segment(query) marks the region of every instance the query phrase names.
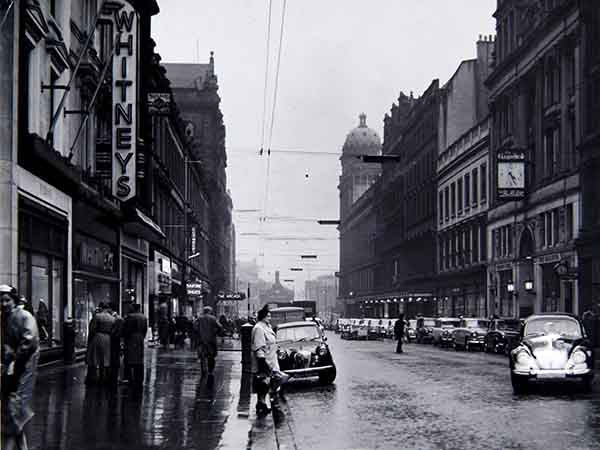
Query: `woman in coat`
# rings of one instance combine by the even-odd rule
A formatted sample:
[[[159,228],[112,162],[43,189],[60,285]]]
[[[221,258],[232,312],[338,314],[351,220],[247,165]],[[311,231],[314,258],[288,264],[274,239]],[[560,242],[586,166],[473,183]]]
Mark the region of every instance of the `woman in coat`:
[[[127,315],[124,321],[122,333],[125,345],[125,367],[129,376],[130,384],[135,388],[142,388],[144,379],[144,344],[148,326],[146,317],[141,313],[139,304],[133,304],[131,313]]]
[[[111,334],[113,330],[115,319],[108,310],[105,304],[101,302],[99,312],[95,314],[90,323],[89,330],[89,342],[87,352],[88,373],[86,379],[86,383],[92,383],[98,379],[101,382],[109,382],[109,371],[111,364]]]
[[[39,334],[35,317],[18,304],[19,300],[15,287],[6,285],[0,285],[0,295],[2,310],[2,391],[2,432],[1,441],[3,450],[27,450],[27,442],[24,430],[25,425],[30,421],[34,414],[31,408],[33,397],[36,371],[39,354]]]

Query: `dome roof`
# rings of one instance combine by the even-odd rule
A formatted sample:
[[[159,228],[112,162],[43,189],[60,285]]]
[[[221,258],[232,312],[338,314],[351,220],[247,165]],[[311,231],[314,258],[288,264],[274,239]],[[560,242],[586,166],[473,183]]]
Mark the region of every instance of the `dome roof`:
[[[366,114],[362,113],[359,116],[359,125],[348,133],[343,148],[343,154],[379,154],[381,147],[381,139],[377,133],[366,125]]]

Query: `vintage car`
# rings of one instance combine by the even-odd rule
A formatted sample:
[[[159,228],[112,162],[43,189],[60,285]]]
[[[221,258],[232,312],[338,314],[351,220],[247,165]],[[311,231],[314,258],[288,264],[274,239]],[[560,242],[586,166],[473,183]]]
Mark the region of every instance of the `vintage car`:
[[[499,353],[508,355],[513,348],[515,348],[519,341],[519,334],[521,326],[521,320],[509,318],[504,319],[500,318],[493,318],[489,323],[487,332],[484,338],[484,351],[490,353]]]
[[[429,343],[433,341],[433,336],[432,332],[435,324],[435,319],[427,317],[417,317],[416,336],[416,343]]]
[[[452,332],[454,328],[458,327],[460,323],[460,319],[456,318],[443,317],[435,319],[435,323],[432,329],[432,337],[434,345],[438,345],[442,347],[447,347],[453,345],[453,337]]]
[[[511,381],[515,394],[526,393],[530,383],[548,381],[555,382],[578,381],[586,391],[590,391],[593,378],[593,353],[582,323],[574,316],[564,313],[544,313],[530,316],[525,320],[521,328],[519,345],[510,352],[510,369]]]
[[[278,356],[280,369],[286,374],[294,378],[317,377],[322,384],[332,384],[336,377],[336,368],[329,347],[326,342],[327,338],[322,333],[316,323],[311,321],[299,321],[281,324],[277,329]]]
[[[380,325],[381,319],[364,319],[367,327],[367,340],[377,340],[381,338],[381,327]]]
[[[459,350],[464,350],[469,351],[475,349],[483,350],[484,340],[487,331],[489,320],[481,318],[462,318],[460,322],[459,326],[452,331],[454,349]]]
[[[417,337],[416,330],[417,324],[417,320],[415,319],[411,319],[407,321],[407,323],[405,331],[405,335],[406,339],[409,343],[415,341]]]
[[[368,327],[365,319],[353,319],[351,328],[353,339],[364,340],[368,339]]]
[[[352,339],[352,329],[351,320],[349,319],[339,319],[339,323],[338,321],[339,327],[338,326],[341,339]]]
[[[389,319],[385,321],[384,320],[385,330],[385,337],[390,339],[394,339],[394,331],[395,323],[397,319]]]

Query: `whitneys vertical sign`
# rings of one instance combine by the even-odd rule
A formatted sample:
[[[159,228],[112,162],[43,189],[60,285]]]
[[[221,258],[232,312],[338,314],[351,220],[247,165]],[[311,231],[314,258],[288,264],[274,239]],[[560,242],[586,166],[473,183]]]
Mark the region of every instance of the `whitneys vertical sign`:
[[[135,196],[136,192],[136,152],[137,130],[137,86],[138,46],[138,16],[133,7],[127,2],[118,2],[123,6],[113,10],[113,17],[116,47],[113,62],[113,109],[112,116],[113,122],[112,145],[113,149],[112,162],[112,177],[113,193],[118,199],[125,201]]]

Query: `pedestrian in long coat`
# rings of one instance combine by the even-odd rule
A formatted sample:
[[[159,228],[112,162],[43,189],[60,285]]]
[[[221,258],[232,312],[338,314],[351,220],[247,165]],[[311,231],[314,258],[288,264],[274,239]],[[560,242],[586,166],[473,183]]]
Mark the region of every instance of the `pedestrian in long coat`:
[[[109,373],[109,369],[111,365],[111,335],[115,321],[115,319],[110,313],[104,303],[101,303],[99,312],[95,314],[90,323],[89,328],[89,340],[87,352],[88,375],[86,378],[86,383],[91,383],[97,380],[104,382],[108,381]]]
[[[133,304],[131,313],[127,315],[124,321],[122,334],[125,344],[125,366],[129,376],[130,384],[135,388],[142,388],[144,379],[144,344],[149,322],[140,310],[140,304]]]
[[[111,332],[111,346],[110,369],[110,383],[114,386],[118,385],[119,379],[119,374],[121,363],[121,343],[122,331],[124,320],[117,312],[114,305],[111,309],[111,314],[115,320]]]
[[[18,306],[19,298],[14,287],[3,284],[0,288],[0,296],[2,308],[2,408],[2,432],[1,441],[3,450],[14,449],[28,450],[27,441],[24,428],[34,415],[31,405],[33,398],[36,373],[39,354],[39,333],[36,321],[33,315],[24,308]]]
[[[221,326],[212,312],[212,308],[206,305],[203,309],[203,314],[198,318],[197,325],[197,330],[199,342],[198,356],[202,365],[206,359],[208,368],[201,366],[202,376],[208,369],[208,375],[212,375],[215,365],[215,360],[218,352],[217,341],[217,336],[222,329]]]
[[[402,342],[404,335],[405,324],[404,319],[404,315],[402,314],[401,313],[395,324],[394,328],[394,332],[395,338],[397,341],[396,353],[403,353],[402,346]]]

